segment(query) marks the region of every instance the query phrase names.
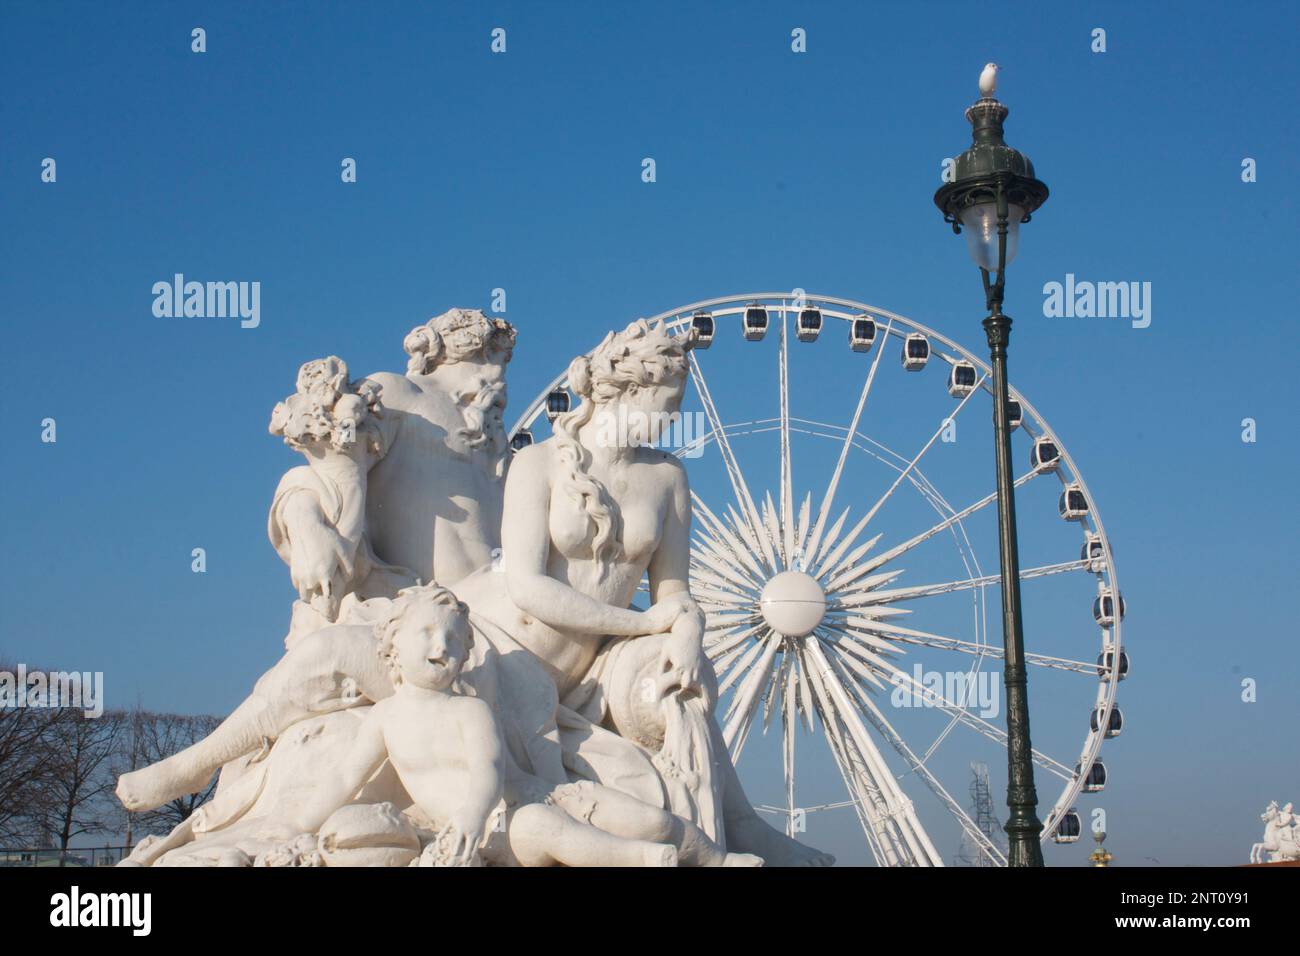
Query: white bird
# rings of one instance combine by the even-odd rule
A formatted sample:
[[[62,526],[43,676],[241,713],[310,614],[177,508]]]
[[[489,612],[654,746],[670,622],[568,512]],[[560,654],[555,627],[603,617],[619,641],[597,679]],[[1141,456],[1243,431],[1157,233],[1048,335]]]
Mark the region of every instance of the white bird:
[[[991,62],[986,64],[981,73],[979,79],[979,88],[982,97],[988,98],[992,97],[996,90],[997,78],[997,74],[1000,69],[997,64]]]

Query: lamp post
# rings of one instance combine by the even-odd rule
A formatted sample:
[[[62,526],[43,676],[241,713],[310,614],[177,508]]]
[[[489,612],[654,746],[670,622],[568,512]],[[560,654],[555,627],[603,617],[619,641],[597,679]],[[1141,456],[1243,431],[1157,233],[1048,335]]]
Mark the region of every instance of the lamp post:
[[[981,271],[988,315],[983,321],[991,356],[994,404],[994,420],[1008,744],[1008,808],[1009,866],[1042,866],[1041,833],[1033,775],[1020,595],[1020,578],[1011,456],[1006,360],[1012,319],[1002,312],[1006,269],[1017,253],[1019,227],[1048,197],[1048,187],[1034,176],[1033,165],[1026,156],[1004,143],[1002,126],[1009,110],[994,97],[997,67],[989,63],[980,79],[981,98],[965,111],[973,130],[973,144],[954,161],[953,178],[938,190],[933,199],[956,234],[965,229],[970,255]]]

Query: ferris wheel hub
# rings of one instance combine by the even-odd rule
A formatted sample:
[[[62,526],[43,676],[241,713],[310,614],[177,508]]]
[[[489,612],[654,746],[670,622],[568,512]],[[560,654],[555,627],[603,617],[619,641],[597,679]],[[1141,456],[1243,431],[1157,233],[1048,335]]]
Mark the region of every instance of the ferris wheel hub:
[[[762,615],[768,625],[776,632],[791,637],[802,637],[812,632],[822,622],[826,607],[825,593],[817,581],[810,575],[797,571],[786,571],[778,574],[768,581],[760,594],[760,607]]]

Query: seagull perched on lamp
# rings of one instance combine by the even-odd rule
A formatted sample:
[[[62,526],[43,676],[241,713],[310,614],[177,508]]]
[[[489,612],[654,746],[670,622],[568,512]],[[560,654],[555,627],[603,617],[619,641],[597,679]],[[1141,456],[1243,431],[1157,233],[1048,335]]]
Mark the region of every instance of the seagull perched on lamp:
[[[997,74],[1000,68],[997,64],[991,62],[986,64],[979,78],[979,87],[982,98],[992,98],[996,90],[997,78]]]

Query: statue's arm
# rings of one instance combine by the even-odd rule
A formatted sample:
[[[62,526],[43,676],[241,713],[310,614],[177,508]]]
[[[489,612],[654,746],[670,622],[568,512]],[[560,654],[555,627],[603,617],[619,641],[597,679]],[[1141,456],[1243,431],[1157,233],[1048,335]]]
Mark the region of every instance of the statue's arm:
[[[374,705],[366,715],[351,746],[338,767],[332,772],[322,776],[311,797],[300,809],[296,817],[296,822],[303,832],[317,832],[333,812],[352,800],[388,756],[380,722],[382,711],[380,705]]]
[[[664,686],[679,683],[684,688],[703,688],[703,639],[706,617],[691,597],[689,589],[689,537],[691,510],[689,487],[683,466],[674,459],[664,464],[672,469],[671,499],[666,512],[659,545],[648,567],[649,586],[652,599],[656,604],[672,598],[681,603],[682,611],[660,649],[658,668]]]
[[[648,580],[651,598],[656,603],[672,595],[685,592],[689,598],[689,581],[691,505],[689,487],[684,468],[673,458],[664,464],[672,470],[671,500],[666,512],[658,546],[648,566]]]
[[[625,608],[618,608],[593,599],[550,576],[547,572],[550,545],[549,510],[548,450],[545,444],[530,446],[517,453],[511,465],[506,484],[502,538],[507,589],[511,600],[522,610],[558,630],[595,636],[632,636],[663,631],[670,623],[662,625],[648,614]]]
[[[343,595],[336,593],[351,572],[353,557],[352,550],[327,519],[317,493],[304,487],[290,489],[277,499],[271,511],[272,541],[290,568],[291,580],[302,600],[312,603],[323,600],[325,607],[317,608],[323,611]]]

